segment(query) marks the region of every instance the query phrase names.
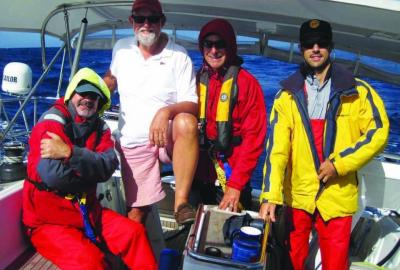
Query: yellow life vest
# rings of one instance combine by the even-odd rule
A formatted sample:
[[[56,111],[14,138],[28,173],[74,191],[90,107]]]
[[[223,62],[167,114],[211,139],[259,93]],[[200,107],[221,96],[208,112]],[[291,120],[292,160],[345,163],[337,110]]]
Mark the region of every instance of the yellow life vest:
[[[218,181],[223,191],[225,193],[227,181],[230,176],[230,172],[221,167],[217,160],[217,159],[222,157],[219,155],[230,148],[231,143],[240,143],[241,139],[240,137],[234,137],[232,133],[232,113],[237,101],[238,91],[237,78],[240,67],[238,66],[230,66],[225,75],[218,100],[216,116],[217,134],[216,140],[211,140],[206,137],[207,112],[207,108],[209,84],[209,75],[207,70],[200,74],[199,93],[199,100],[200,104],[199,109],[199,119],[200,123],[199,142],[201,147],[209,150],[210,157],[214,165]],[[223,160],[224,166],[230,167],[226,160]],[[239,203],[238,208],[243,209],[242,205]]]
[[[238,66],[230,66],[225,75],[218,100],[216,117],[217,133],[217,137],[215,141],[209,140],[206,135],[207,113],[207,108],[209,84],[209,75],[207,71],[205,71],[200,75],[199,92],[199,100],[200,104],[199,109],[200,133],[199,135],[200,141],[200,146],[207,149],[211,145],[215,151],[224,151],[228,149],[232,141],[232,113],[237,101],[238,91],[237,78],[240,67]]]

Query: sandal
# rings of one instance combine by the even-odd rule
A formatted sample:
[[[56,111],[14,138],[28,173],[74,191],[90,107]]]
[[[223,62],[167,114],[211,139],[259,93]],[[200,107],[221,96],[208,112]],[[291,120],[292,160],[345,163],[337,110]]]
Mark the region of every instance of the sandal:
[[[184,225],[193,223],[195,219],[196,213],[195,209],[188,203],[182,203],[178,208],[174,215],[176,222],[180,225]]]

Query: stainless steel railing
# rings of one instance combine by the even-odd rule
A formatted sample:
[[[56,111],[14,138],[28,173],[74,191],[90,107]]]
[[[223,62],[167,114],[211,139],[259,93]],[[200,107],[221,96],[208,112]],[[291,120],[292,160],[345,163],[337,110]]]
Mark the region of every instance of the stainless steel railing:
[[[31,97],[21,110],[21,107],[26,99],[26,96],[5,96],[3,95],[0,99],[0,133],[6,134],[3,131],[7,129],[7,135],[2,139],[7,140],[16,140],[20,138],[25,136],[29,136],[31,129],[36,123],[41,113],[48,108],[54,103],[56,97]],[[19,112],[19,115],[16,115],[16,112]]]

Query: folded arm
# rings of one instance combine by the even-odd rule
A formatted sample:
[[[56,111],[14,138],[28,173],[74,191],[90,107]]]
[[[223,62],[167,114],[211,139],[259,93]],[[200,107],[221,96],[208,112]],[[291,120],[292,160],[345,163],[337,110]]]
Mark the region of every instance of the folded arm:
[[[103,182],[109,179],[118,165],[118,160],[114,150],[109,129],[103,131],[97,147],[93,151],[87,148],[75,146],[69,143],[67,138],[62,138],[63,135],[50,132],[46,132],[45,136],[40,143],[41,147],[40,151],[41,155],[38,162],[37,171],[43,182],[52,188],[66,192],[76,192],[85,190],[90,186],[99,182]]]

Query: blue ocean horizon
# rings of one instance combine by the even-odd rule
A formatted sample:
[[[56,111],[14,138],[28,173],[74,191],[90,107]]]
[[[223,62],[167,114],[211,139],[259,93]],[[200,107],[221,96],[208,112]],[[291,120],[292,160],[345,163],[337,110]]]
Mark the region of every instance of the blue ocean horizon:
[[[284,79],[297,70],[298,65],[268,58],[256,55],[242,55],[244,62],[243,66],[258,79],[263,90],[268,116],[273,104],[274,96],[280,88],[279,82]],[[400,155],[400,86],[368,78],[360,77],[375,88],[383,100],[390,120],[390,128],[389,141],[384,152]],[[0,49],[0,69],[2,74],[6,64],[10,62],[22,62],[28,64],[31,68],[33,72],[33,84],[37,81],[42,72],[41,52],[39,48],[30,48],[14,49]],[[111,59],[111,50],[86,50],[81,53],[80,67],[90,67],[103,76],[108,69]],[[59,72],[61,65],[61,61],[58,61],[48,75],[36,92],[34,96],[54,96],[57,89]],[[252,186],[256,188],[260,188],[262,179],[262,168],[265,157],[265,151],[258,163],[256,170],[251,178]],[[202,62],[202,57],[198,51],[189,51],[189,54],[194,64],[196,70],[198,70]],[[48,57],[48,63],[56,52],[56,48],[51,48],[47,50]],[[62,96],[65,91],[68,81],[64,80],[62,84]],[[118,96],[113,94],[113,104],[118,104]],[[66,64],[65,74],[69,74],[69,69]],[[0,122],[5,120],[0,111]],[[40,112],[44,111],[49,108],[40,108]],[[14,111],[17,108],[9,108]]]

